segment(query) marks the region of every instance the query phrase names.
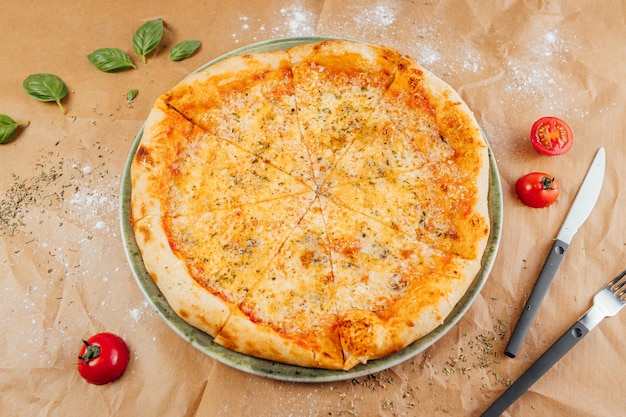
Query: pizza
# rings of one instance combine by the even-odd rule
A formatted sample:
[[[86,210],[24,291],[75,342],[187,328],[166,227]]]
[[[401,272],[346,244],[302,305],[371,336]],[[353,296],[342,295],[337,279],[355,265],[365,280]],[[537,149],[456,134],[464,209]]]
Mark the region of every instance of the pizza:
[[[216,343],[243,354],[304,367],[348,370],[367,361],[393,354],[432,331],[443,322],[477,276],[490,231],[488,207],[489,149],[469,108],[450,86],[432,74],[410,57],[386,46],[329,39],[288,49],[231,56],[192,74],[157,99],[148,117],[131,164],[131,224],[147,271],[176,313],[189,324],[211,335]]]

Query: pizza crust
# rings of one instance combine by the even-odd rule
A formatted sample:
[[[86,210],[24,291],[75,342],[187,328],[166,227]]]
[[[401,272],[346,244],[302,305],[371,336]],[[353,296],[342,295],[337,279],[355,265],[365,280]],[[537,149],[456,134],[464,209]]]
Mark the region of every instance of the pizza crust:
[[[176,111],[169,108],[163,99],[158,98],[144,125],[141,142],[134,156],[132,164],[131,183],[132,196],[130,204],[131,218],[136,221],[149,215],[156,216],[164,216],[166,208],[162,206],[163,202],[161,196],[168,192],[169,182],[171,175],[169,169],[176,161],[178,149],[197,128]]]
[[[393,354],[432,331],[445,320],[476,277],[489,234],[488,191],[489,170],[487,146],[474,117],[457,92],[409,57],[387,47],[335,40],[330,40],[285,50],[231,57],[192,75],[157,100],[145,124],[141,141],[131,164],[131,222],[146,268],[174,311],[186,322],[210,334],[218,344],[248,355],[306,367],[348,370],[367,361]]]
[[[217,336],[215,342],[227,348],[257,357],[269,359],[273,361],[313,368],[338,369],[344,369],[344,359],[334,321],[328,323],[320,322],[320,333],[296,337],[285,336],[273,328],[252,322],[248,316],[242,313],[239,309],[235,309],[233,314]]]

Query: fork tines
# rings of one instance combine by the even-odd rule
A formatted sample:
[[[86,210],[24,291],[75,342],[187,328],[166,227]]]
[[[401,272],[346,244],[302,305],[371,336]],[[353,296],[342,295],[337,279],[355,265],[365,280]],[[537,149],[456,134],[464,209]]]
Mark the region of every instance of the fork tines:
[[[626,269],[621,274],[614,278],[607,286],[614,293],[616,297],[621,299],[622,301],[626,301]]]

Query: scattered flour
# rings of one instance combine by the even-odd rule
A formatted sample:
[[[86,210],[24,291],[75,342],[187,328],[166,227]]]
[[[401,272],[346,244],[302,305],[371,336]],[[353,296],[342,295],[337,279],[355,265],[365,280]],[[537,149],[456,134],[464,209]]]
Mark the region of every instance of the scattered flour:
[[[239,35],[244,34],[249,30],[254,29],[267,34],[267,38],[293,37],[300,36],[314,36],[317,20],[316,14],[305,6],[296,2],[287,6],[283,7],[274,12],[275,17],[269,25],[266,20],[258,19],[253,21],[246,15],[239,16],[240,25],[237,32],[232,33],[231,37],[236,45],[240,42]],[[251,39],[255,42],[261,40],[255,36]]]
[[[143,314],[143,310],[139,308],[134,308],[130,310],[130,315],[132,319],[134,322],[138,322],[142,316]]]
[[[432,45],[426,44],[422,44],[418,50],[418,55],[414,57],[419,63],[425,66],[432,66],[437,63],[442,59],[441,53],[435,49]]]
[[[373,8],[361,8],[359,12],[355,15],[353,19],[356,24],[360,26],[366,25],[370,28],[374,27],[383,28],[392,25],[397,19],[395,8],[385,5],[380,5]]]
[[[111,231],[106,220],[118,211],[119,203],[119,199],[117,194],[112,190],[110,182],[102,178],[100,174],[88,165],[79,166],[74,165],[71,167],[77,170],[82,174],[82,181],[86,181],[89,187],[82,188],[76,188],[74,193],[69,200],[70,205],[76,206],[80,215],[73,215],[73,210],[67,213],[73,216],[70,220],[81,223],[84,227],[93,231]]]
[[[249,22],[248,24],[249,18],[246,16],[240,16],[239,20],[242,22],[241,26],[241,30],[249,30],[250,28]]]
[[[574,78],[568,61],[572,48],[562,37],[558,30],[554,28],[543,33],[539,33],[525,45],[520,45],[511,53],[504,66],[506,83],[504,90],[509,100],[530,100],[540,103],[544,112],[548,111],[571,117],[585,117],[589,115],[589,110],[581,108],[576,104],[580,102],[579,97],[585,94],[583,85],[575,92],[577,82]]]
[[[313,35],[314,31],[315,17],[312,12],[300,5],[296,4],[279,9],[281,17],[285,19],[284,25],[278,26],[273,29],[274,33],[279,34],[283,33],[284,29],[287,29],[287,36],[300,36]]]

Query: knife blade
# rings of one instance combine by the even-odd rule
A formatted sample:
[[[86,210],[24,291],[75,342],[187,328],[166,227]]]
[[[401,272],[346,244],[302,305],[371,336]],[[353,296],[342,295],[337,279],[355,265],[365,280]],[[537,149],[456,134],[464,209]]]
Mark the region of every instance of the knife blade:
[[[586,220],[592,211],[599,197],[604,178],[606,159],[604,148],[600,147],[597,151],[583,182],[561,227],[546,259],[529,297],[504,352],[509,357],[514,358],[517,354],[541,303],[561,263],[575,233]]]
[[[606,317],[615,316],[626,304],[626,270],[611,281],[593,297],[593,306],[584,314],[532,365],[483,413],[480,417],[498,417],[529,388],[581,340],[585,336],[592,330]]]

